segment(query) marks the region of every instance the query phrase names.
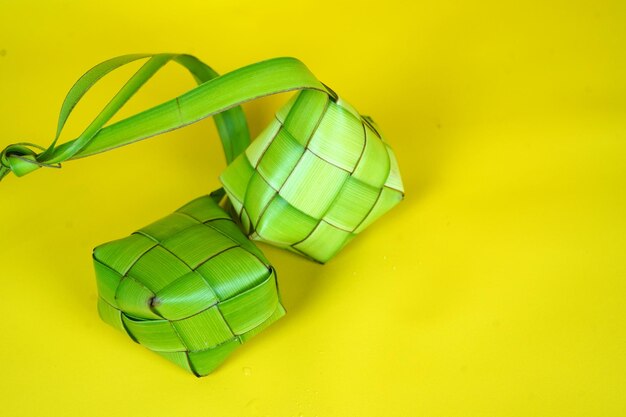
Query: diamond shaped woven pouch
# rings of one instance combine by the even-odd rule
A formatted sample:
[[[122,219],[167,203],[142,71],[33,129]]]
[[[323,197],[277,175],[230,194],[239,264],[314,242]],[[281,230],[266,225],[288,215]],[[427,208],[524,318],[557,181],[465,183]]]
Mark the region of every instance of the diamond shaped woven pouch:
[[[170,215],[124,238],[98,246],[93,253],[99,296],[98,311],[104,321],[128,335],[135,341],[198,376],[205,376],[218,367],[234,349],[284,315],[285,311],[280,301],[275,272],[259,249],[243,235],[227,213],[208,195],[191,202]]]
[[[313,90],[303,90],[277,112],[275,119],[239,157],[221,174],[220,178],[246,234],[255,240],[262,241],[300,253],[322,263],[331,259],[354,237],[403,199],[404,190],[395,155],[371,119],[360,115],[355,109],[342,99],[334,100],[325,93]]]
[[[333,91],[317,79],[301,61],[287,57],[271,59],[247,66],[221,76],[195,57],[175,54],[117,56],[91,69],[73,86],[62,106],[56,137],[48,149],[27,142],[10,145],[0,153],[0,179],[12,172],[20,177],[41,167],[58,167],[61,162],[102,152],[194,123],[213,115],[219,132],[228,165],[221,178],[240,223],[251,238],[289,249],[321,262],[329,261],[350,240],[403,198],[403,188],[395,156],[370,118],[363,117]],[[78,138],[57,146],[56,142],[71,111],[86,91],[100,78],[115,68],[149,57],[149,59]],[[104,125],[144,83],[169,61],[175,61],[190,71],[199,85],[180,96],[110,125]],[[277,113],[276,120],[249,146],[249,135],[243,111],[237,106],[250,100],[287,91],[299,91],[293,99]]]

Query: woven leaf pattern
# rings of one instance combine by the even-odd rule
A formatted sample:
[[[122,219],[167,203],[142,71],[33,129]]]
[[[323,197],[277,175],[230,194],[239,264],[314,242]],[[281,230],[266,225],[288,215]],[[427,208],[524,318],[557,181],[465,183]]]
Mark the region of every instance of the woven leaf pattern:
[[[277,112],[275,119],[239,157],[221,174],[220,179],[245,232],[251,239],[265,242],[297,252],[322,263],[331,259],[356,235],[402,200],[404,194],[403,185],[394,153],[382,137],[374,122],[369,117],[363,117],[350,105],[341,99],[335,100],[325,93],[313,90],[304,90],[297,94]]]
[[[172,214],[122,239],[101,245],[94,250],[94,260],[99,294],[98,311],[104,321],[127,334],[135,341],[198,376],[208,375],[238,346],[284,315],[285,311],[281,304],[274,270],[259,249],[243,235],[228,215],[209,195],[191,202]]]
[[[0,152],[0,180],[11,172],[21,177],[42,167],[60,167],[61,162],[96,154],[194,123],[212,115],[215,119],[228,166],[220,177],[236,215],[237,225],[214,200],[223,190],[192,202],[168,216],[120,240],[101,245],[93,251],[99,296],[97,308],[102,319],[144,346],[198,376],[209,374],[236,348],[286,313],[280,301],[274,269],[248,237],[286,248],[323,263],[335,256],[349,241],[402,199],[404,191],[396,159],[371,118],[361,115],[314,76],[304,64],[295,58],[283,57],[252,64],[221,76],[205,63],[190,55],[168,54],[136,54],[113,58],[93,67],[74,84],[63,103],[55,137],[48,148],[30,143],[11,144]],[[143,59],[148,59],[77,138],[62,144],[56,144],[72,110],[97,81],[119,67]],[[148,80],[170,61],[177,62],[192,74],[198,85],[188,92],[119,121],[108,124],[118,111]],[[275,119],[250,146],[247,123],[240,105],[250,100],[287,91],[300,91],[276,113]]]

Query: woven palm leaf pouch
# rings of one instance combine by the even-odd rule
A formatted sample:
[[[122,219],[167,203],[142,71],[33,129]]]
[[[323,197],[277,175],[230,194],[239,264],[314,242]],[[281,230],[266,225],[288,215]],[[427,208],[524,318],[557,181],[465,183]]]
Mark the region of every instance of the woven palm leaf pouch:
[[[190,202],[173,213],[120,239],[100,245],[93,250],[100,318],[135,341],[195,375],[204,377],[221,364],[232,351],[284,315],[275,269],[251,240],[263,241],[323,263],[334,257],[350,240],[403,199],[404,191],[396,157],[373,119],[361,114],[313,75],[303,63],[294,58],[273,58],[221,75],[197,58],[182,54],[137,54],[117,57],[94,66],[72,86],[62,105],[55,137],[47,148],[30,143],[11,144],[0,153],[0,180],[12,172],[20,177],[43,167],[60,167],[62,162],[103,152],[178,128],[212,116],[217,128],[228,167],[218,176],[224,188]],[[145,62],[78,137],[62,144],[57,143],[70,113],[90,88],[109,72],[136,61]],[[191,74],[198,85],[182,95],[114,123],[108,123],[124,104],[169,61],[179,64]],[[256,98],[291,91],[296,93],[277,113],[273,121],[251,143],[246,119],[240,105]]]
[[[93,252],[99,296],[98,310],[102,319],[128,335],[137,342],[198,376],[207,375],[217,366],[238,346],[284,315],[285,311],[280,302],[274,270],[259,249],[242,234],[229,216],[210,195],[192,201],[172,214],[124,238],[98,246]]]
[[[252,239],[262,241],[300,253],[320,262],[326,262],[339,252],[353,237],[402,200],[404,192],[396,158],[390,146],[386,144],[372,119],[360,116],[347,102],[316,90],[305,90],[293,97],[276,115],[275,119],[246,150],[222,174],[220,178],[245,231]]]

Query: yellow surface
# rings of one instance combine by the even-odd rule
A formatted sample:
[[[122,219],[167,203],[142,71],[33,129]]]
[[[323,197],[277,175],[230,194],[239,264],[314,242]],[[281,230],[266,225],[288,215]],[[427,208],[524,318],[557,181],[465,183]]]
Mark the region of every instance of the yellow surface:
[[[97,157],[66,163],[62,170],[41,170],[20,179],[11,176],[0,184],[1,337],[0,348],[0,413],[4,416],[305,416],[625,416],[626,410],[626,5],[623,1],[450,2],[446,1],[320,2],[51,1],[33,2],[0,0],[0,147],[19,140],[49,144],[62,98],[76,78],[97,62],[116,55],[133,52],[181,51],[195,54],[222,72],[280,54],[299,57],[323,80],[363,112],[374,116],[398,154],[407,192],[406,201],[356,239],[327,266],[319,266],[291,254],[262,246],[277,269],[288,316],[236,352],[214,375],[198,380],[139,346],[99,321],[95,310],[96,290],[90,255],[93,245],[124,236],[215,187],[223,164],[214,127],[209,121]],[[173,64],[133,101],[125,115],[184,92],[193,82]],[[108,79],[78,108],[65,139],[75,137],[131,70]],[[245,106],[253,132],[258,132],[287,97],[282,95]]]

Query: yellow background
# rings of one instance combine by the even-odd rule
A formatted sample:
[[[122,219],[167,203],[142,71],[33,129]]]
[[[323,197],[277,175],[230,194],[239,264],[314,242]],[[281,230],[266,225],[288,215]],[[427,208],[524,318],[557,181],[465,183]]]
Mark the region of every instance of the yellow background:
[[[42,170],[19,179],[11,176],[0,184],[0,317],[0,414],[7,416],[312,416],[626,416],[626,4],[622,1],[384,1],[380,2],[138,1],[0,1],[0,147],[22,140],[46,145],[51,141],[61,100],[74,81],[95,63],[123,53],[171,51],[193,53],[223,73],[269,57],[289,55],[302,59],[316,75],[364,113],[374,117],[397,152],[407,192],[406,201],[366,231],[325,267],[263,245],[278,271],[287,316],[239,350],[211,376],[198,380],[132,342],[98,320],[90,251],[96,244],[122,237],[218,186],[217,175],[224,166],[213,125],[209,121],[113,152],[65,164],[62,170]],[[194,83],[173,63],[130,103],[125,116],[186,91]],[[102,82],[77,110],[64,139],[74,138],[134,68],[129,68]],[[287,95],[245,105],[253,134],[260,131]]]

